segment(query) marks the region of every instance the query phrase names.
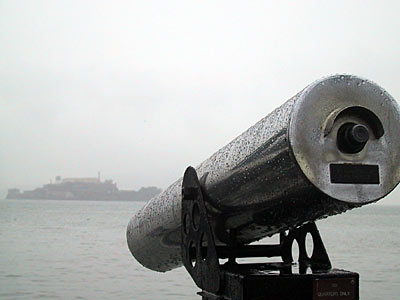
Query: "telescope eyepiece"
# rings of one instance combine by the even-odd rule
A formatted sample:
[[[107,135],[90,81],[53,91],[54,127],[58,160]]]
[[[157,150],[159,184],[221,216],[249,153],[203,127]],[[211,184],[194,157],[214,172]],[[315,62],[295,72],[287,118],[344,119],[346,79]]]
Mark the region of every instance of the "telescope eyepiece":
[[[361,124],[350,123],[346,123],[341,126],[338,131],[337,138],[337,145],[340,151],[346,153],[354,154],[359,152],[362,150],[369,139],[370,135],[367,127]]]
[[[349,138],[356,143],[365,143],[368,141],[369,137],[369,132],[367,127],[363,125],[358,124],[358,125],[353,126],[349,132]]]

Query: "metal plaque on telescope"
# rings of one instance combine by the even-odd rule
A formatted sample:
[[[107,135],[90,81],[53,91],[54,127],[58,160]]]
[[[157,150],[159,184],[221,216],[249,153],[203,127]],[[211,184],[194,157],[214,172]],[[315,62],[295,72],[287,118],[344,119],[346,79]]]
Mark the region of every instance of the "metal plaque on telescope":
[[[379,165],[372,165],[350,164],[330,164],[330,169],[331,183],[352,184],[380,184],[379,175]]]

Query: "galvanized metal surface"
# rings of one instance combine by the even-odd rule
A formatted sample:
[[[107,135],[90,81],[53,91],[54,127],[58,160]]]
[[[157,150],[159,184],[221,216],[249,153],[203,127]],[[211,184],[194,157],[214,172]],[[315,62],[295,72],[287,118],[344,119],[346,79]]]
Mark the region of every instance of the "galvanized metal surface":
[[[271,113],[198,166],[196,170],[203,184],[217,244],[226,242],[228,228],[238,229],[238,242],[247,243],[289,228],[375,201],[388,194],[398,184],[400,163],[400,141],[398,134],[400,127],[399,109],[394,99],[374,83],[354,76],[336,75],[315,82]],[[167,271],[182,265],[180,256],[181,196],[181,178],[159,195],[150,200],[130,221],[127,231],[128,246],[135,258],[146,267],[158,271]],[[372,111],[382,123],[385,133],[380,138],[372,137],[361,152],[354,154],[342,153],[337,147],[336,138],[339,127],[349,121],[365,125],[374,133],[373,126],[359,114],[340,114],[350,107],[360,107]],[[370,164],[379,166],[380,184],[331,184],[329,165],[333,163]]]

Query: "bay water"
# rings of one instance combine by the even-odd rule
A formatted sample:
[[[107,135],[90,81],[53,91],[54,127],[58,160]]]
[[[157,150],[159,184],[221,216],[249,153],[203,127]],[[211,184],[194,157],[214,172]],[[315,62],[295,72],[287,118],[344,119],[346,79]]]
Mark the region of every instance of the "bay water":
[[[165,273],[154,272],[142,267],[131,255],[126,244],[126,226],[132,216],[145,203],[139,202],[76,201],[39,200],[0,200],[0,299],[120,299],[155,300],[159,299],[178,300],[199,300],[198,290],[185,269],[181,268]],[[360,298],[364,300],[380,299],[393,300],[400,299],[400,206],[384,206],[374,204],[316,222],[334,267],[354,271],[360,273]]]

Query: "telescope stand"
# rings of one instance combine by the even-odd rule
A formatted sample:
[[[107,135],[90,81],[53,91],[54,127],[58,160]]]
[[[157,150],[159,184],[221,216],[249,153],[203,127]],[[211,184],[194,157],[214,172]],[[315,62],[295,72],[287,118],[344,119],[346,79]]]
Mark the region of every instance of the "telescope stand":
[[[237,243],[235,230],[230,230],[230,243],[226,246],[216,246],[210,224],[204,200],[204,195],[195,170],[190,166],[186,171],[183,179],[182,194],[182,216],[181,245],[182,260],[185,267],[197,285],[202,290],[199,294],[203,300],[326,300],[354,300],[359,299],[359,274],[352,272],[331,268],[331,264],[315,223],[309,223],[297,228],[289,230],[288,234],[280,233],[280,243],[275,245],[241,245]],[[238,264],[235,259],[244,257],[281,257],[282,262],[272,263],[252,263]],[[313,241],[313,248],[312,255],[308,255],[306,249],[306,234],[311,234]],[[299,252],[298,264],[293,264],[292,246],[295,240],[298,244]],[[225,264],[220,265],[219,259],[229,259]]]

